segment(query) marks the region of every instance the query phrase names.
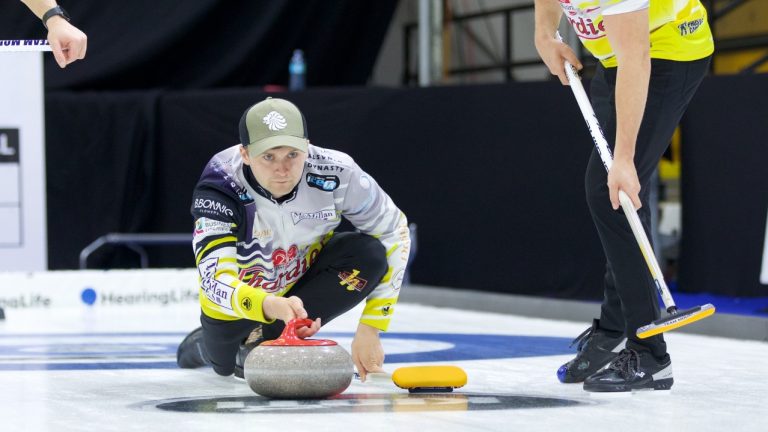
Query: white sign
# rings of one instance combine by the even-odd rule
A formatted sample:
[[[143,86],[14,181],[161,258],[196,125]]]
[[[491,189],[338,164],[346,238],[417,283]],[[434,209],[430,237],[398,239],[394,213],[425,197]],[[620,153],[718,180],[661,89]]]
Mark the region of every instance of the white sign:
[[[47,269],[46,192],[45,185],[44,129],[43,104],[43,54],[36,52],[2,52],[0,56],[0,271],[6,270],[37,271]]]
[[[157,306],[164,307],[179,304],[188,304],[192,307],[198,305],[199,289],[197,269],[144,269],[140,270],[103,270],[28,272],[0,272],[0,307],[6,310],[17,309],[85,308],[104,307],[148,307]],[[155,281],[163,281],[160,285]]]

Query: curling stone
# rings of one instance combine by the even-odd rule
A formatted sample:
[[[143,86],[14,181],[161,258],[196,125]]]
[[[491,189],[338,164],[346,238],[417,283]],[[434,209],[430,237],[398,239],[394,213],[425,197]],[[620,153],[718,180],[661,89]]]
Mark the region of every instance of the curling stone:
[[[311,326],[312,321],[308,319],[297,319],[289,321],[279,339],[263,342],[249,353],[244,364],[244,378],[254,392],[266,397],[288,399],[300,399],[323,398],[341,393],[350,385],[353,375],[353,363],[350,354],[333,340],[301,339],[296,334],[296,329],[305,326]]]

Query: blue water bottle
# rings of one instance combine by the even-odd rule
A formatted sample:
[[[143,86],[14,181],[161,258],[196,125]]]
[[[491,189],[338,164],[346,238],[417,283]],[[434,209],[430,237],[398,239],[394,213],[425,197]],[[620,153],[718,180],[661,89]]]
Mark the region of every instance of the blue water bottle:
[[[300,91],[305,89],[306,69],[303,52],[300,48],[294,51],[289,64],[289,72],[290,76],[289,87],[289,91]]]

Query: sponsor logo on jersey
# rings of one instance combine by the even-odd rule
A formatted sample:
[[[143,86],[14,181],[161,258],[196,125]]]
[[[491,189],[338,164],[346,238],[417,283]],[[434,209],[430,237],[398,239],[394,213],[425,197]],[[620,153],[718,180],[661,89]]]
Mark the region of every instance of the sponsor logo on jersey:
[[[407,263],[407,262],[410,257],[411,234],[410,227],[404,223],[404,219],[403,222],[398,228],[398,232],[400,243],[400,256],[402,261]]]
[[[231,232],[232,223],[224,222],[206,218],[200,218],[195,221],[194,237],[206,237],[212,235],[230,234]]]
[[[390,284],[392,289],[396,291],[400,289],[402,285],[404,279],[405,273],[405,269],[401,269],[391,278],[391,282]]]
[[[270,224],[261,218],[257,212],[254,216],[252,225],[251,230],[251,240],[255,240],[264,241],[271,239],[274,235],[274,231]]]
[[[299,254],[297,246],[293,245],[287,250],[280,248],[273,251],[271,258],[271,262],[274,268],[272,270],[268,269],[266,265],[258,264],[247,268],[241,269],[238,276],[240,280],[253,287],[260,288],[265,291],[270,293],[281,292],[289,285],[296,282],[307,272],[309,268],[316,260],[319,253],[319,249],[312,250],[308,255],[304,253]]]
[[[338,276],[341,281],[339,285],[346,286],[348,291],[362,291],[367,284],[367,280],[359,277],[360,271],[354,268],[351,273],[344,271],[338,273]]]
[[[593,40],[594,39],[599,39],[605,37],[605,28],[602,20],[596,24],[589,18],[585,19],[581,17],[575,19],[568,16],[568,20],[571,24],[580,38]]]
[[[250,311],[252,307],[252,302],[250,298],[249,297],[245,297],[241,302],[242,307],[247,311]]]
[[[214,257],[210,257],[200,262],[198,269],[201,279],[201,288],[208,299],[214,303],[226,309],[232,310],[231,298],[234,291],[234,288],[216,281],[215,278],[218,262],[218,258]]]
[[[393,304],[389,303],[385,305],[381,309],[383,316],[387,316],[391,313],[392,305]]]
[[[312,163],[311,163],[307,161],[305,164],[307,168],[313,169],[319,171],[331,171],[338,172],[340,173],[344,171],[344,168],[339,166],[333,165],[324,165],[326,164],[320,165]]]
[[[336,163],[343,163],[342,161],[331,156],[326,154],[310,154],[306,157],[309,159],[323,161],[328,161]]]
[[[197,198],[194,202],[194,208],[202,213],[205,213],[215,215],[222,215],[231,217],[234,215],[233,210],[229,208],[224,204],[212,199],[204,198]]]
[[[231,298],[234,292],[234,288],[214,280],[207,289],[204,289],[204,293],[209,300],[222,307],[227,309],[232,310]]]
[[[694,20],[685,22],[677,26],[679,30],[681,36],[684,36],[692,34],[697,31],[699,27],[703,24],[704,20],[703,18],[699,18]]]
[[[247,191],[246,187],[242,186],[243,187],[237,186],[235,184],[234,189],[235,193],[236,193],[241,201],[250,201],[253,199],[252,198]]]
[[[203,259],[198,266],[199,271],[201,279],[201,285],[203,289],[208,289],[212,284],[215,274],[218,262],[218,258],[214,257]]]
[[[597,39],[605,37],[605,30],[600,11],[600,8],[597,1],[584,2],[578,7],[573,5],[570,0],[560,0],[561,6],[565,13],[568,21],[573,27],[577,34],[582,39]]]
[[[309,186],[320,190],[329,192],[335,190],[339,187],[340,180],[339,180],[338,176],[332,175],[319,175],[308,173],[306,176],[306,181]]]
[[[261,229],[257,230],[254,226],[254,230],[252,232],[252,239],[257,240],[264,240],[271,239],[273,236],[273,230],[268,228],[264,229]]]
[[[314,220],[333,221],[338,220],[337,214],[335,210],[320,210],[320,211],[308,213],[300,212],[291,212],[292,220],[295,225],[299,223],[300,221],[308,219],[310,220]]]

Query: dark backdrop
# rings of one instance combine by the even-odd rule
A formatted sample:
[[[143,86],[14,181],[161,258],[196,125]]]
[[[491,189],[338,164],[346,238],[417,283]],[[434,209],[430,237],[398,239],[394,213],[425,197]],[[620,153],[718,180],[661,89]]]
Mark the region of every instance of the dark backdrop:
[[[182,89],[287,84],[288,65],[293,49],[300,48],[305,51],[308,84],[313,86],[360,85],[367,82],[396,5],[397,0],[272,0],[268,1],[222,0],[171,1],[167,0],[62,0],[58,2],[67,9],[76,25],[89,36],[87,61],[74,62],[63,73],[50,55],[45,57],[46,89],[92,90],[164,88]],[[38,19],[20,1],[3,1],[0,7],[0,39],[44,39],[47,33]]]
[[[768,96],[768,74],[715,77],[705,80],[691,104],[683,123],[682,170],[682,188],[683,230],[680,269],[680,287],[686,291],[749,296],[768,296],[768,286],[759,283],[768,211]]]
[[[518,293],[588,298],[599,296],[603,256],[584,202],[582,177],[592,143],[571,94],[555,83],[521,83],[517,84],[417,89],[331,88],[285,95],[306,112],[312,143],[348,152],[379,181],[418,228],[419,253],[412,267],[413,282]],[[180,92],[50,93],[46,100],[49,261],[52,268],[75,268],[79,251],[95,238],[109,232],[190,232],[189,207],[191,190],[209,156],[237,142],[236,123],[244,109],[267,94],[247,88]],[[683,122],[683,237],[679,277],[682,290],[738,295],[763,295],[765,286],[758,283],[768,203],[768,144],[768,112],[761,95],[768,94],[768,75],[749,77],[716,77],[706,79]],[[193,266],[191,250],[187,246],[157,250],[149,256],[152,266]],[[95,265],[133,265],[131,253],[120,255],[108,249],[95,259]]]

